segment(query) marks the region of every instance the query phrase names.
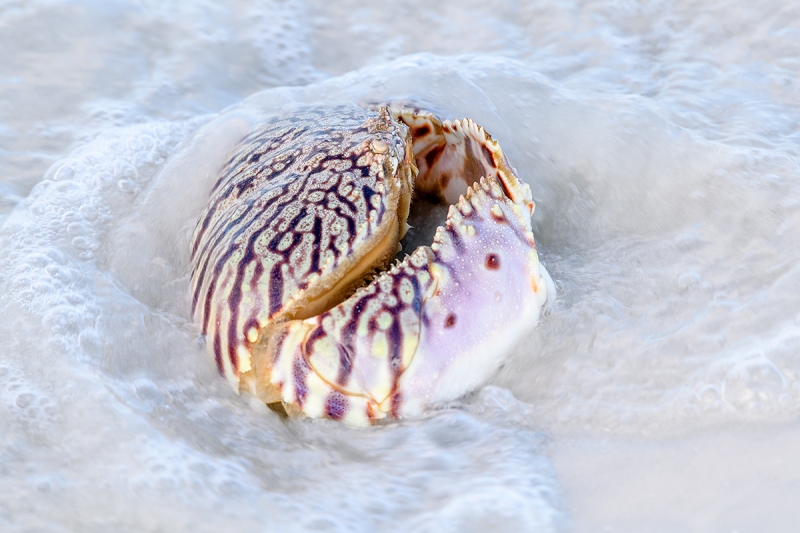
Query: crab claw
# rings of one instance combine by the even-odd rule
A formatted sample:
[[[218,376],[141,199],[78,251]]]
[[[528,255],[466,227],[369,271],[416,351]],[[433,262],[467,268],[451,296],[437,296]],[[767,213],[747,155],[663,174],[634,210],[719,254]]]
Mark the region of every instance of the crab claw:
[[[256,373],[269,378],[257,380],[258,396],[281,401],[311,417],[330,417],[358,427],[388,416],[398,418],[416,415],[433,403],[455,399],[484,382],[497,368],[522,331],[537,323],[547,290],[541,274],[530,223],[530,190],[509,171],[502,171],[502,176],[490,176],[472,184],[449,211],[445,224],[438,228],[432,245],[417,250],[337,306],[313,318],[276,323],[256,357]]]

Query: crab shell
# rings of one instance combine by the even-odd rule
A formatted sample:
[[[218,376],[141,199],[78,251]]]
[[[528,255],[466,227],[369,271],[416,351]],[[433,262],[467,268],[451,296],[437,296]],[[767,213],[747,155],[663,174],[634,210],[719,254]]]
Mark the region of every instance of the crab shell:
[[[443,123],[430,113],[398,104],[373,110],[352,106],[306,109],[270,120],[245,138],[214,186],[208,206],[199,221],[192,242],[192,307],[212,358],[237,392],[246,391],[293,414],[337,419],[358,427],[389,416],[398,418],[416,415],[434,403],[455,399],[484,382],[494,372],[522,333],[536,323],[546,295],[530,224],[533,205],[529,187],[520,181],[496,142],[470,119]],[[402,261],[391,265],[406,229],[412,194],[451,204],[445,224],[437,229],[432,245],[419,247]]]

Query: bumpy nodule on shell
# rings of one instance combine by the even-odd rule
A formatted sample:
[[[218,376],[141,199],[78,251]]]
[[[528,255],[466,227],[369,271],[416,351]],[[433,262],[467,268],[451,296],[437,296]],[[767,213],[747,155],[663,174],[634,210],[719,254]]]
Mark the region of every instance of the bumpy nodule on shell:
[[[398,105],[370,110],[354,106],[307,109],[269,121],[244,139],[213,189],[207,209],[199,221],[192,244],[192,305],[216,364],[236,389],[249,391],[268,403],[280,402],[287,412],[342,420],[351,425],[363,425],[387,416],[400,417],[415,415],[432,403],[452,399],[479,385],[493,372],[522,331],[536,322],[546,295],[529,220],[533,207],[528,186],[519,181],[496,142],[470,119],[442,123],[432,114]],[[415,186],[418,194],[452,205],[445,225],[439,228],[431,246],[418,248],[401,262],[389,267],[407,226],[409,207]]]

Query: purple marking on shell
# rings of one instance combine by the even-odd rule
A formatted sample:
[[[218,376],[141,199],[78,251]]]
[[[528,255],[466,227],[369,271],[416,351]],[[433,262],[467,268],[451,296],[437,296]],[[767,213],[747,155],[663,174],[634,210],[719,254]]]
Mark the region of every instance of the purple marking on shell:
[[[306,381],[307,376],[311,370],[308,364],[302,356],[297,355],[294,359],[293,363],[292,376],[296,400],[298,404],[302,407],[306,399],[308,392]]]
[[[349,401],[345,395],[338,391],[333,391],[328,396],[325,403],[326,416],[327,416],[335,420],[340,420],[346,415],[349,409]]]
[[[215,362],[220,373],[224,375],[224,367],[223,363],[222,358],[221,344],[218,330],[214,335],[213,344],[213,350]]]
[[[391,395],[391,413],[393,417],[398,418],[400,417],[401,409],[402,405],[403,397],[402,393],[398,390],[394,390]]]

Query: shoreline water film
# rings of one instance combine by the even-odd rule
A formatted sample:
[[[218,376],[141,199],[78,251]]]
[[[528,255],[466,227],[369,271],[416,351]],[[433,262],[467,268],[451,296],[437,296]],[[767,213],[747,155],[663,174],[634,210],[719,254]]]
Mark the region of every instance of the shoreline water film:
[[[13,0],[0,3],[0,381],[0,530],[7,531],[575,531],[790,531],[799,520],[800,364],[800,8],[787,2],[585,1],[392,3],[250,0],[166,4],[144,0]],[[557,285],[557,297],[485,388],[417,418],[356,431],[329,420],[283,421],[259,402],[236,396],[210,363],[189,310],[189,239],[218,171],[239,139],[262,119],[301,105],[372,102],[410,97],[450,118],[471,117],[498,140],[537,202],[532,224],[541,260]]]

